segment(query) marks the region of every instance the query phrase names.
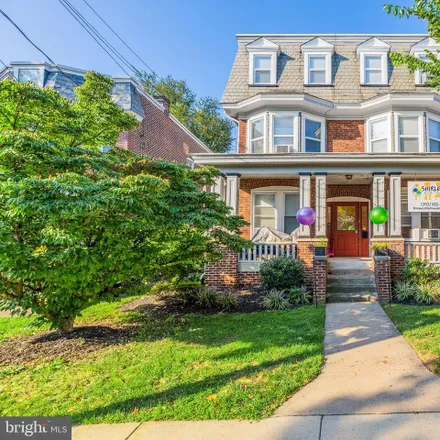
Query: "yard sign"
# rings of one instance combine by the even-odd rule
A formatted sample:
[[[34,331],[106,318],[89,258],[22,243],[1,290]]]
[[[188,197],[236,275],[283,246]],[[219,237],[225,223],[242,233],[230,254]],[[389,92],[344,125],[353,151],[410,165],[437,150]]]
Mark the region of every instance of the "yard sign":
[[[440,181],[408,181],[408,212],[440,212]]]

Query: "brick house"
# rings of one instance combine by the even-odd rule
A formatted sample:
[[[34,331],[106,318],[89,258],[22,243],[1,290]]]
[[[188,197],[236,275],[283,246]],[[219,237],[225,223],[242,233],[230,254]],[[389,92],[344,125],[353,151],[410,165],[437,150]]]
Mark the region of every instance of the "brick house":
[[[173,116],[169,112],[169,104],[164,97],[153,97],[146,93],[139,84],[129,78],[113,78],[115,83],[112,92],[113,99],[121,107],[135,116],[139,122],[139,126],[132,130],[121,134],[117,145],[130,150],[138,154],[185,163],[192,162],[189,155],[199,153],[209,153],[210,149]],[[56,67],[44,62],[12,62],[0,72],[0,80],[6,78],[16,78],[20,81],[31,81],[42,87],[51,87],[57,90],[65,97],[75,99],[74,89],[76,85],[84,82],[85,70],[64,66],[60,66],[67,76],[60,72]]]
[[[259,260],[276,256],[279,251],[294,253],[304,262],[308,281],[314,288],[316,299],[324,303],[327,272],[327,258],[315,258],[313,250],[320,237],[328,239],[329,257],[372,258],[371,243],[388,242],[388,256],[374,259],[379,300],[389,300],[391,287],[408,256],[419,256],[440,264],[440,94],[425,84],[426,77],[423,72],[410,73],[406,67],[392,66],[389,52],[406,52],[424,58],[426,49],[435,52],[440,48],[434,40],[424,35],[237,35],[238,50],[222,100],[224,110],[238,124],[238,145],[236,154],[193,154],[195,164],[216,166],[222,172],[215,189],[236,213],[242,215],[251,225],[243,229],[243,235],[250,240],[261,227],[266,226],[288,234],[298,230],[298,238],[289,243],[256,243],[253,249],[245,250],[239,255],[228,253],[224,261],[207,269],[208,282],[221,287],[257,284]],[[298,225],[295,214],[300,207],[313,207],[317,220],[311,227]],[[390,218],[384,225],[373,225],[369,219],[369,211],[376,206],[386,207]]]

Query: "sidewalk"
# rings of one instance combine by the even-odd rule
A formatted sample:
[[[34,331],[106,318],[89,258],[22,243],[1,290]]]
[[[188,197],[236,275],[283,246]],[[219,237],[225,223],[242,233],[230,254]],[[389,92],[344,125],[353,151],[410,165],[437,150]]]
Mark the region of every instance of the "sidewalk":
[[[401,440],[440,440],[440,378],[429,371],[377,303],[340,303],[327,305],[326,312],[325,354],[326,362],[321,375],[297,393],[277,410],[273,417],[258,422],[240,421],[154,422],[82,426],[74,428],[74,440],[244,440],[380,440],[384,439]]]

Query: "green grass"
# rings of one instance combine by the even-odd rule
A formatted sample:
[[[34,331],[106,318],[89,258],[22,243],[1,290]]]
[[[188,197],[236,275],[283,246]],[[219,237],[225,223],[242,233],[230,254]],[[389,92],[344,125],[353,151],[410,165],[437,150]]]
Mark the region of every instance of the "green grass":
[[[435,373],[440,375],[440,307],[436,306],[415,306],[396,304],[384,306],[385,311],[392,320],[398,329],[409,342],[428,367]]]
[[[105,349],[77,362],[67,362],[61,359],[41,363],[36,366],[14,366],[0,369],[0,415],[43,415],[48,416],[71,415],[75,424],[156,420],[247,419],[258,419],[269,415],[290,396],[318,375],[323,364],[324,309],[307,306],[295,310],[206,316],[190,315],[183,319],[172,319],[143,322],[140,334],[131,342]],[[100,316],[101,310],[87,311],[86,316]]]

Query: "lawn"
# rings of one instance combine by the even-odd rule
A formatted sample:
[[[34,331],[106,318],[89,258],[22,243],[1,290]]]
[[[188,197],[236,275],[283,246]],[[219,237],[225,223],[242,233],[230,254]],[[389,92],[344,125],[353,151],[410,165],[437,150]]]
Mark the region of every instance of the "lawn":
[[[384,306],[385,311],[392,320],[398,329],[408,341],[424,362],[434,373],[440,375],[440,307],[436,306],[415,306],[396,304]]]
[[[51,416],[60,415],[71,415],[75,424],[153,420],[250,419],[257,419],[268,416],[291,395],[318,375],[323,364],[324,309],[308,306],[293,310],[241,314],[189,315],[183,318],[170,318],[158,320],[147,319],[132,312],[124,317],[115,304],[107,304],[88,309],[82,319],[82,324],[93,321],[95,326],[98,320],[141,321],[139,332],[129,341],[97,351],[80,360],[70,362],[63,359],[41,361],[36,365],[11,365],[0,369],[0,415],[16,416],[39,415]],[[18,335],[19,319],[25,323],[30,318],[0,318],[0,329]]]

